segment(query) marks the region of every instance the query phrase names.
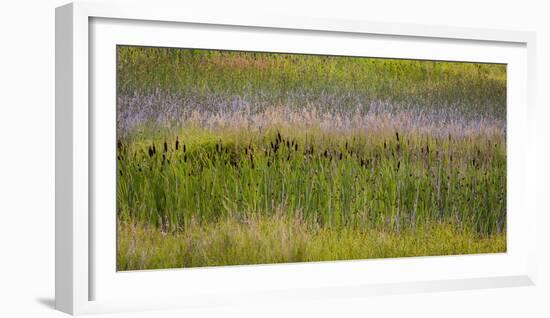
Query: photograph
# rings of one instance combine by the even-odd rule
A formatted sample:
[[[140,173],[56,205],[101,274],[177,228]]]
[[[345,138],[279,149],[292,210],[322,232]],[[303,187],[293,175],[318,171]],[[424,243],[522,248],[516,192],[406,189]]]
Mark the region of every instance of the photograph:
[[[506,149],[507,85],[507,64],[351,56],[116,45],[116,195],[117,271],[353,260],[493,253],[505,253],[507,249],[507,153]]]

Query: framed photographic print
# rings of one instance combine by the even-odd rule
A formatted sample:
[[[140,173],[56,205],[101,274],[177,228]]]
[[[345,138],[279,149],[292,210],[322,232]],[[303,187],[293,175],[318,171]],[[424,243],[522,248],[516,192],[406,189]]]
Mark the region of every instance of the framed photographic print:
[[[327,298],[377,294],[532,285],[534,277],[534,190],[532,127],[533,102],[534,38],[533,33],[345,21],[298,20],[282,17],[197,17],[176,8],[126,7],[78,3],[56,9],[56,308],[74,314],[287,299]]]

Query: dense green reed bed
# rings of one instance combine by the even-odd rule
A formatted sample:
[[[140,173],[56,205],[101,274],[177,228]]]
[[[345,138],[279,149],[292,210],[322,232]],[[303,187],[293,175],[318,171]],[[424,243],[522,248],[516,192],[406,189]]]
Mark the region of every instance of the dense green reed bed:
[[[501,138],[481,136],[437,138],[396,133],[392,136],[326,136],[302,131],[293,136],[274,130],[261,135],[242,132],[238,134],[206,131],[200,132],[196,128],[159,139],[121,141],[119,145],[118,208],[120,225],[120,258],[129,253],[130,232],[151,236],[132,239],[142,252],[157,260],[144,259],[139,262],[121,259],[120,268],[144,268],[183,266],[206,266],[226,264],[277,262],[297,260],[329,260],[377,257],[492,252],[505,251],[506,203],[506,173],[505,148]],[[259,249],[275,237],[259,238],[260,242],[242,255],[223,254],[224,243],[237,250],[246,247],[232,241],[232,235],[243,235],[250,239],[250,220],[259,217],[269,223],[277,215],[304,223],[311,250],[300,256]],[[221,231],[221,238],[200,246],[190,245],[190,241],[177,243],[181,237],[197,238],[209,231]],[[376,233],[390,233],[391,240],[370,251],[379,239]],[[179,255],[184,244],[192,256]],[[445,241],[434,243],[440,235],[447,235]],[[323,247],[314,245],[329,241],[333,243]],[[166,256],[170,249],[167,244],[177,249]],[[433,235],[428,243],[420,240]],[[295,249],[294,243],[285,248]],[[371,235],[365,240],[365,231]],[[312,226],[319,230],[310,232]]]
[[[129,143],[121,141],[119,149],[118,206],[120,220],[139,220],[170,229],[185,228],[191,220],[210,222],[228,216],[253,214],[272,215],[278,208],[293,216],[331,227],[359,227],[383,225],[397,230],[430,221],[456,221],[463,227],[475,228],[480,234],[486,235],[503,232],[505,225],[505,186],[506,180],[505,149],[500,138],[464,137],[456,140],[451,136],[439,139],[428,136],[406,136],[397,132],[390,138],[357,135],[349,136],[328,136],[309,134],[303,130],[299,136],[284,135],[277,130],[263,134],[242,133],[236,136],[222,133],[192,131],[164,139]],[[188,139],[185,135],[194,135],[195,139]]]

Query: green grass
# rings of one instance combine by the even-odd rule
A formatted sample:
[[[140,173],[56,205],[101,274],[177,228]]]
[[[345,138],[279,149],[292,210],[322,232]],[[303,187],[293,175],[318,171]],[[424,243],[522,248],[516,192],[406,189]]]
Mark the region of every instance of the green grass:
[[[320,107],[327,104],[326,96],[338,96],[338,107],[346,108],[361,104],[366,105],[373,100],[387,100],[397,103],[416,105],[421,104],[424,109],[436,109],[460,106],[465,114],[475,112],[505,118],[506,86],[506,65],[367,58],[291,54],[239,52],[208,50],[183,50],[159,48],[118,47],[118,89],[120,94],[130,94],[137,90],[150,91],[158,89],[175,92],[189,92],[196,96],[219,95],[227,98],[237,95],[250,98],[257,102],[302,106],[305,101]]]
[[[456,139],[451,136],[440,138],[403,135],[387,137],[355,135],[347,136],[327,136],[301,130],[292,136],[276,131],[254,134],[199,131],[193,129],[165,139],[148,139],[129,144],[122,143],[119,150],[118,207],[120,220],[136,220],[174,229],[186,226],[189,220],[194,219],[205,222],[236,214],[256,214],[271,215],[278,209],[282,209],[292,216],[299,214],[302,219],[333,227],[365,227],[382,224],[397,229],[433,221],[458,221],[462,226],[475,228],[479,233],[488,235],[502,232],[505,227],[505,186],[506,180],[505,149],[501,138],[471,137]]]
[[[377,228],[360,229],[356,228],[337,229],[322,227],[314,223],[305,222],[299,218],[290,218],[280,215],[271,216],[253,216],[245,219],[227,218],[214,223],[191,226],[182,231],[172,232],[164,232],[146,223],[119,223],[117,262],[117,270],[128,270],[254,264],[327,261],[380,258],[505,252],[506,248],[506,239],[504,234],[494,235],[488,238],[481,238],[475,233],[459,230],[452,224],[430,223],[400,232]]]
[[[504,65],[296,55],[285,54],[118,47],[117,168],[118,270],[249,264],[498,252],[506,251],[506,69]]]

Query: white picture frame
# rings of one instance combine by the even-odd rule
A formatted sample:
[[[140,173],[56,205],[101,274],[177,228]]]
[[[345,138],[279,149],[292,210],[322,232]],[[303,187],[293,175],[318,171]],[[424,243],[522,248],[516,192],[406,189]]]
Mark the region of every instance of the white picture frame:
[[[72,314],[79,314],[237,303],[334,298],[355,296],[532,285],[536,281],[535,264],[535,148],[534,106],[535,34],[528,32],[490,30],[358,21],[299,19],[280,16],[202,16],[186,11],[184,6],[154,8],[140,5],[131,5],[75,3],[56,8],[56,309]],[[114,103],[114,47],[119,44],[274,51],[388,57],[508,63],[508,219],[507,252],[501,254],[425,257],[416,258],[352,261],[129,272],[117,273],[113,262],[115,245],[114,213],[93,213],[98,207],[112,210],[114,184],[110,175],[114,146]],[[172,287],[179,282],[186,282],[186,288]],[[93,235],[100,229],[105,235]]]

